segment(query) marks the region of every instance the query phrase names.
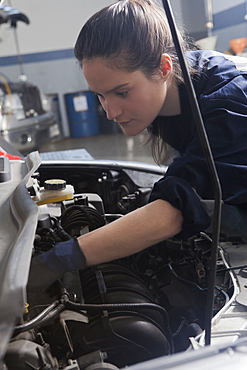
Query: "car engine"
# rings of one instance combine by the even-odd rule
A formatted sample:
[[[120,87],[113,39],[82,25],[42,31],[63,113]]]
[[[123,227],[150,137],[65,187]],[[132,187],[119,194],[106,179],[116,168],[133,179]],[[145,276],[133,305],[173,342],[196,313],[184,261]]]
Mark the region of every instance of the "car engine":
[[[210,266],[211,236],[210,232],[203,232],[187,240],[173,238],[152,246],[134,255],[110,263],[106,263],[75,272],[69,272],[45,291],[38,291],[36,295],[27,294],[26,311],[16,324],[4,358],[4,365],[7,370],[30,369],[83,369],[87,370],[100,369],[121,369],[148,360],[192,349],[194,341],[201,337],[205,328],[205,312]],[[45,162],[32,176],[27,186],[30,197],[35,201],[39,208],[38,222],[33,243],[32,258],[52,248],[56,242],[63,241],[82,235],[111,222],[131,211],[146,204],[154,181],[161,177],[159,174],[111,165],[50,164]],[[216,279],[214,306],[214,316],[222,310],[233,294],[233,287],[231,275],[219,252],[218,259],[219,270]],[[231,236],[223,234],[220,242],[232,245],[240,242]]]

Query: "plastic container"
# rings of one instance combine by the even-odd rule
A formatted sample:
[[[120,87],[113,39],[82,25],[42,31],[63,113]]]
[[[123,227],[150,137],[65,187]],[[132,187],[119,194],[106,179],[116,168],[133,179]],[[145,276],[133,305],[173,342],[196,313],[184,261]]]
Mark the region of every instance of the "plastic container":
[[[96,98],[92,92],[88,91],[83,91],[64,95],[65,99],[66,108],[69,122],[71,136],[75,138],[82,137],[86,137],[100,134],[99,133],[99,122],[97,108],[97,103]]]

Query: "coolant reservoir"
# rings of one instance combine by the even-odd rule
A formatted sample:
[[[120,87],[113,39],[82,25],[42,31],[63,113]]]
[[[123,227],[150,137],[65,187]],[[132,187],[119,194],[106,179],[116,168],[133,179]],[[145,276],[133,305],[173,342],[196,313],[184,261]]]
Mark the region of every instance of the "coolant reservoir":
[[[46,204],[51,203],[59,202],[71,199],[73,199],[74,189],[72,185],[67,185],[65,180],[59,179],[49,179],[44,182],[44,187],[41,187],[32,198],[38,206]]]

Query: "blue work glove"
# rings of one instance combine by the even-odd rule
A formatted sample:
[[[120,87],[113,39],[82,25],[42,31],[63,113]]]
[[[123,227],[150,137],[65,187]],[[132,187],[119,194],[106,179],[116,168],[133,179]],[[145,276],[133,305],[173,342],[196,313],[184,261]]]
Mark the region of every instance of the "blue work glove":
[[[32,259],[31,264],[29,275],[28,287],[28,291],[32,291],[38,289],[45,289],[59,279],[62,278],[65,273],[71,271],[76,271],[87,267],[86,259],[84,254],[79,245],[77,238],[74,238],[64,242],[59,242],[54,245],[49,251]]]

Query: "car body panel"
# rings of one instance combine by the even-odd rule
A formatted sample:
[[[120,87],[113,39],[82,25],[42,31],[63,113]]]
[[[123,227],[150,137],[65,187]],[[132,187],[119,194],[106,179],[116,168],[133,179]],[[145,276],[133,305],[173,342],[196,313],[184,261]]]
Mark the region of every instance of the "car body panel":
[[[16,160],[10,161],[10,173],[11,177],[9,181],[0,182],[0,204],[1,208],[0,219],[1,248],[0,255],[0,323],[0,348],[1,360],[13,332],[13,328],[17,321],[23,314],[26,302],[26,287],[29,269],[34,236],[37,224],[38,208],[30,197],[27,191],[26,184],[31,175],[35,172],[41,162],[38,155],[34,153],[25,160]]]

